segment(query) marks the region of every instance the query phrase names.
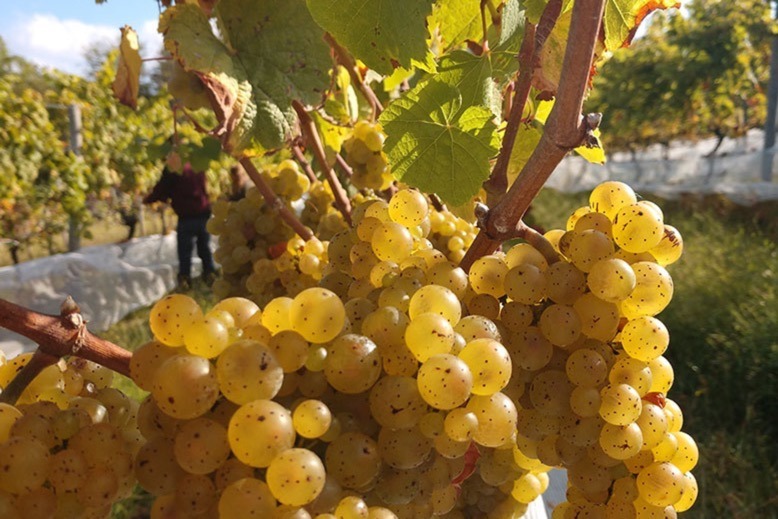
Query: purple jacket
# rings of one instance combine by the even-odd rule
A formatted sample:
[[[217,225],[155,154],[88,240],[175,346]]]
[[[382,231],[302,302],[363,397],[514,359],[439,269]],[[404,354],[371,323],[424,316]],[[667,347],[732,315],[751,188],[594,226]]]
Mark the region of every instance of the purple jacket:
[[[144,199],[144,203],[151,203],[159,201],[165,202],[170,201],[174,212],[180,217],[189,217],[202,215],[210,212],[210,203],[206,189],[206,180],[205,173],[194,171],[188,163],[180,174],[169,171],[167,167],[163,170],[162,176],[149,195]]]

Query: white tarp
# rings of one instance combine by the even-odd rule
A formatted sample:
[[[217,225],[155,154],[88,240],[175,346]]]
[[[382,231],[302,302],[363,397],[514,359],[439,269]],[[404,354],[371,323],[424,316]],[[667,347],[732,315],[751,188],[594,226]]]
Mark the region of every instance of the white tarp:
[[[122,244],[85,247],[77,252],[57,255],[25,262],[18,265],[0,268],[0,297],[43,313],[57,314],[61,304],[68,295],[72,296],[89,322],[89,329],[96,332],[103,331],[136,309],[152,304],[175,286],[177,269],[176,235],[173,233],[165,236],[158,235],[136,239]],[[9,357],[34,348],[32,341],[0,328],[0,349]],[[193,269],[196,273],[200,266],[198,258],[193,258]]]
[[[768,200],[778,200],[778,173],[773,173],[771,182],[765,182],[761,177],[762,162],[764,157],[775,162],[775,150],[762,151],[762,132],[755,130],[742,138],[725,140],[714,157],[704,157],[705,153],[713,149],[716,139],[709,139],[695,143],[674,145],[668,150],[666,159],[660,148],[655,146],[637,154],[634,161],[629,155],[621,153],[612,155],[604,166],[592,164],[577,156],[567,157],[553,173],[546,186],[565,192],[588,191],[605,180],[617,180],[627,183],[640,193],[649,193],[671,199],[689,193],[697,195],[720,194],[741,205],[751,205]]]

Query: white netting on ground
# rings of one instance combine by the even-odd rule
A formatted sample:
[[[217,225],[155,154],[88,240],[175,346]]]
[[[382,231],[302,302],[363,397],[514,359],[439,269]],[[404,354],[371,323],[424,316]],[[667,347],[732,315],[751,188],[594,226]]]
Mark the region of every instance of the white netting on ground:
[[[0,268],[0,297],[40,312],[56,314],[67,295],[73,296],[89,323],[89,329],[96,332],[103,331],[136,309],[152,304],[175,286],[177,270],[176,235],[172,233],[166,236],[153,236],[136,239],[122,244],[86,247],[74,253],[62,254],[21,263],[20,265]],[[35,347],[32,341],[0,328],[0,350],[10,357]],[[200,266],[199,258],[193,258],[193,273],[198,274]]]
[[[636,155],[634,160],[627,154],[614,154],[604,166],[592,164],[577,156],[566,158],[551,176],[547,186],[565,192],[588,191],[605,180],[618,180],[628,184],[640,193],[649,193],[671,199],[689,193],[697,195],[720,194],[738,204],[751,205],[768,200],[778,200],[778,175],[774,173],[771,182],[765,182],[761,177],[762,162],[765,157],[772,162],[775,171],[775,150],[765,152],[760,149],[762,145],[762,132],[753,131],[740,139],[724,140],[715,157],[704,157],[715,145],[715,139],[710,139],[691,144],[673,146],[665,153],[660,147],[653,147]]]

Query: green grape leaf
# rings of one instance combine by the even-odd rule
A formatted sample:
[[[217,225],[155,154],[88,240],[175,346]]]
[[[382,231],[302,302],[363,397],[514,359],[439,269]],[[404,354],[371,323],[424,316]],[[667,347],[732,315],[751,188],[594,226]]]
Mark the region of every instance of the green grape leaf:
[[[438,0],[434,5],[429,21],[432,28],[437,27],[443,44],[443,49],[450,49],[458,46],[467,40],[480,41],[483,36],[481,17],[480,2],[472,0]],[[491,18],[487,10],[487,24],[491,26]]]
[[[489,108],[496,117],[500,118],[502,107],[502,91],[506,84],[512,79],[518,68],[517,54],[520,47],[523,33],[523,18],[517,12],[508,17],[514,19],[509,23],[503,25],[499,42],[493,49],[480,56],[464,51],[452,51],[441,58],[438,67],[438,73],[435,78],[456,87],[461,94],[464,106],[481,105]],[[518,9],[518,1],[509,0],[503,10],[504,14]]]
[[[394,175],[400,180],[424,191],[437,193],[447,204],[461,205],[476,193],[490,172],[490,159],[495,156],[499,147],[499,139],[491,111],[482,106],[466,106],[458,88],[434,78],[419,85],[394,102],[382,113],[380,120],[387,135],[384,148]]]
[[[534,24],[538,24],[545,8],[549,0],[524,0],[521,2],[525,9],[525,13],[527,20]],[[560,13],[566,12],[572,9],[573,4],[573,0],[563,0],[562,7]]]
[[[292,98],[308,104],[318,104],[329,85],[330,56],[321,31],[305,9],[304,0],[268,0],[258,3],[248,0],[220,0],[215,9],[221,40],[213,33],[208,19],[198,5],[182,4],[165,10],[160,19],[160,30],[164,35],[165,47],[187,70],[195,72],[208,89],[219,124],[215,132],[221,139],[225,149],[236,155],[277,148],[295,133],[297,118],[291,106]]]
[[[518,53],[523,28],[526,16],[521,7],[519,0],[507,0],[503,6],[501,13],[501,25],[500,36],[496,46],[503,47],[507,45],[511,45],[510,40],[518,37],[519,41],[515,45]],[[515,53],[513,58],[516,59]]]
[[[514,147],[510,157],[507,171],[509,184],[513,183],[526,163],[539,142],[542,135],[542,130],[531,124],[521,124],[514,143]]]
[[[681,4],[678,0],[608,0],[606,4],[603,21],[604,25],[604,45],[607,52],[623,47],[629,46],[633,39],[638,27],[648,14],[656,10],[672,8],[680,8]]]
[[[212,161],[218,161],[221,150],[221,144],[219,140],[211,137],[205,137],[200,145],[191,145],[188,150],[187,159],[195,170],[202,171],[208,170]]]
[[[432,0],[306,0],[311,14],[317,23],[343,45],[357,58],[361,60],[369,67],[384,75],[390,75],[396,67],[401,66],[410,69],[414,65],[425,69],[434,68],[434,62],[426,42],[428,35],[426,20],[432,9]]]
[[[500,114],[502,101],[501,89],[493,78],[497,75],[503,76],[500,71],[494,70],[490,54],[486,54],[479,57],[465,51],[455,51],[448,54],[441,59],[435,79],[456,87],[464,106],[486,106],[497,118]]]

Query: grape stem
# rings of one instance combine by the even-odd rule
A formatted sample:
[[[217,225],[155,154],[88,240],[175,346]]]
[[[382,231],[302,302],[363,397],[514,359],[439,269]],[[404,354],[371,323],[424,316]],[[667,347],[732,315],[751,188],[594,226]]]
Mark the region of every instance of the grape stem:
[[[481,45],[486,51],[488,48],[488,27],[486,11],[487,9],[486,5],[489,3],[489,0],[481,0],[480,3],[481,25],[482,31],[482,41]]]
[[[12,405],[15,405],[21,395],[27,387],[41,371],[47,367],[57,363],[59,358],[37,349],[29,361],[16,375],[0,395],[0,402]]]
[[[58,359],[73,354],[101,365],[126,376],[130,376],[130,352],[89,332],[80,312],[64,312],[60,315],[42,314],[15,304],[0,298],[0,326],[31,339],[39,345],[38,350],[45,354]]]
[[[291,147],[292,152],[295,158],[300,165],[303,169],[306,175],[312,183],[317,180],[316,176],[312,168],[310,163],[305,156],[300,146],[300,142],[294,142]]]
[[[313,237],[313,233],[310,228],[304,225],[282,200],[276,194],[263,178],[249,157],[243,157],[239,161],[255,185],[262,195],[269,207],[278,214],[281,219],[299,236],[307,241]]]
[[[338,153],[336,156],[336,163],[347,177],[351,178],[353,175],[353,170],[348,164],[342,156]]]
[[[588,84],[596,42],[601,28],[605,0],[578,0],[573,7],[571,24],[555,103],[547,120],[544,131],[538,144],[516,180],[501,200],[486,213],[478,235],[459,265],[467,272],[476,259],[494,252],[505,240],[517,237],[523,215],[551,174],[567,153],[588,139],[598,119],[598,117],[582,117],[583,100]],[[518,124],[514,119],[520,119],[522,111],[513,106],[509,123]],[[503,147],[497,162],[506,161],[510,158],[510,149]]]
[[[325,33],[324,39],[330,47],[336,63],[342,66],[347,70],[352,82],[371,106],[373,121],[383,112],[383,107],[377,96],[370,86],[362,79],[358,66],[353,56],[332,37],[329,33]]]
[[[548,239],[542,234],[527,224],[522,219],[517,227],[517,237],[524,240],[544,256],[549,265],[560,261],[560,257],[556,250]]]
[[[517,79],[512,83],[513,96],[509,102],[511,106],[500,152],[497,161],[489,178],[484,184],[484,188],[487,193],[487,204],[491,207],[495,206],[505,194],[508,188],[507,171],[517,134],[521,124],[532,84],[532,78],[536,69],[540,64],[540,54],[547,38],[551,32],[561,11],[562,0],[550,0],[544,10],[537,26],[529,22],[525,23],[525,34],[518,55],[519,69]]]
[[[447,211],[447,208],[438,195],[434,193],[428,195],[430,200],[430,201],[435,209],[439,212],[443,212]]]
[[[335,205],[343,216],[347,223],[351,224],[351,206],[348,195],[335,174],[332,168],[327,161],[323,145],[314,122],[303,105],[298,100],[292,100],[292,106],[297,113],[304,140],[308,148],[312,150],[317,161],[322,169],[335,197]]]

